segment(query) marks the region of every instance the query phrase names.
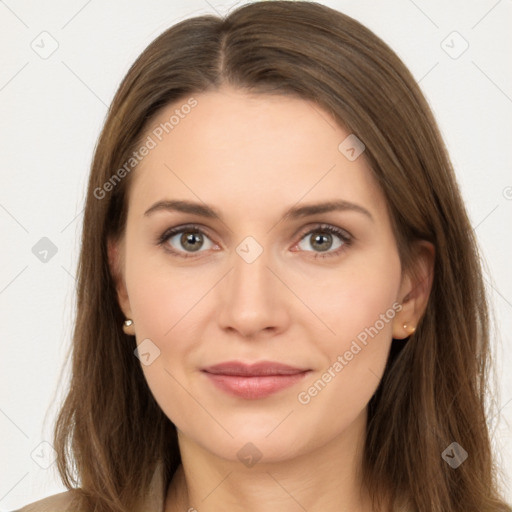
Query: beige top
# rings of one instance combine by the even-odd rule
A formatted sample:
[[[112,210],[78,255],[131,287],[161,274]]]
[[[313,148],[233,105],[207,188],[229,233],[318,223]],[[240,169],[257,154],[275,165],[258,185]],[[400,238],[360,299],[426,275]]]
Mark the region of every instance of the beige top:
[[[50,496],[27,505],[13,512],[87,512],[78,510],[73,505],[72,500],[71,491],[66,491],[61,493]],[[135,510],[132,512],[164,512],[165,497],[167,489],[164,489],[163,473],[163,469],[160,464],[156,470],[152,480],[148,499],[139,510]]]

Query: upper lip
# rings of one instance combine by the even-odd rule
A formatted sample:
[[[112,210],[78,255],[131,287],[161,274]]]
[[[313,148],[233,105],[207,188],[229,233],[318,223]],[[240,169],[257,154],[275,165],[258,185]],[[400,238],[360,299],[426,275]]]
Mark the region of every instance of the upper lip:
[[[239,376],[259,376],[282,375],[292,375],[308,371],[308,368],[299,368],[276,362],[268,361],[264,361],[248,364],[238,361],[228,361],[204,368],[201,370],[208,373],[217,374]]]

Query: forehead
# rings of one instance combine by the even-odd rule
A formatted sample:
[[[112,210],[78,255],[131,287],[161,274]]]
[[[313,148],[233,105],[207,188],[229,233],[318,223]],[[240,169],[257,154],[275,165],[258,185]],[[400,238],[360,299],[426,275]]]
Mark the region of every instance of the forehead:
[[[146,206],[148,201],[175,197],[197,200],[216,205],[221,209],[232,207],[259,208],[261,213],[292,205],[302,199],[308,203],[318,199],[335,199],[356,200],[372,205],[374,211],[383,205],[383,197],[374,181],[363,155],[355,160],[350,161],[339,147],[351,134],[315,103],[292,96],[276,95],[251,95],[239,90],[225,88],[218,91],[194,94],[163,108],[153,120],[144,136],[144,140],[151,140],[152,148],[142,160],[134,172],[132,188],[138,191],[129,202],[137,208]]]

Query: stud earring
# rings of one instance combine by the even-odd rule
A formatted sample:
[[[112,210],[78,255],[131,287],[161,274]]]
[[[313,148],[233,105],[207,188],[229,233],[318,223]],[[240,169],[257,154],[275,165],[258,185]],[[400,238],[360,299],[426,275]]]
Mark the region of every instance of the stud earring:
[[[411,335],[415,332],[416,328],[413,326],[408,326],[407,324],[403,324],[403,328]]]
[[[124,333],[130,335],[134,335],[133,322],[134,321],[130,319],[126,319],[123,324],[123,329]]]

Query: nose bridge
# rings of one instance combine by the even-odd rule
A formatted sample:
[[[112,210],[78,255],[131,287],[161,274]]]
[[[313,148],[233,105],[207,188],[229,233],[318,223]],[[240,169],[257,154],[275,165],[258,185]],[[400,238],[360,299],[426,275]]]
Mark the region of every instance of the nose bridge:
[[[222,288],[219,306],[219,320],[224,328],[230,327],[246,335],[251,334],[263,329],[281,327],[284,320],[284,313],[285,309],[281,301],[283,297],[279,288],[282,284],[268,267],[272,268],[271,255],[273,251],[268,250],[253,237],[248,235],[236,248],[232,255],[231,269]]]
[[[258,304],[258,308],[269,304],[270,292],[273,287],[273,283],[271,282],[272,274],[267,267],[271,265],[269,256],[271,251],[266,248],[261,244],[252,236],[248,236],[236,247],[232,262],[233,266],[231,278],[231,288],[230,292],[237,301],[247,302],[262,301],[262,304]]]

